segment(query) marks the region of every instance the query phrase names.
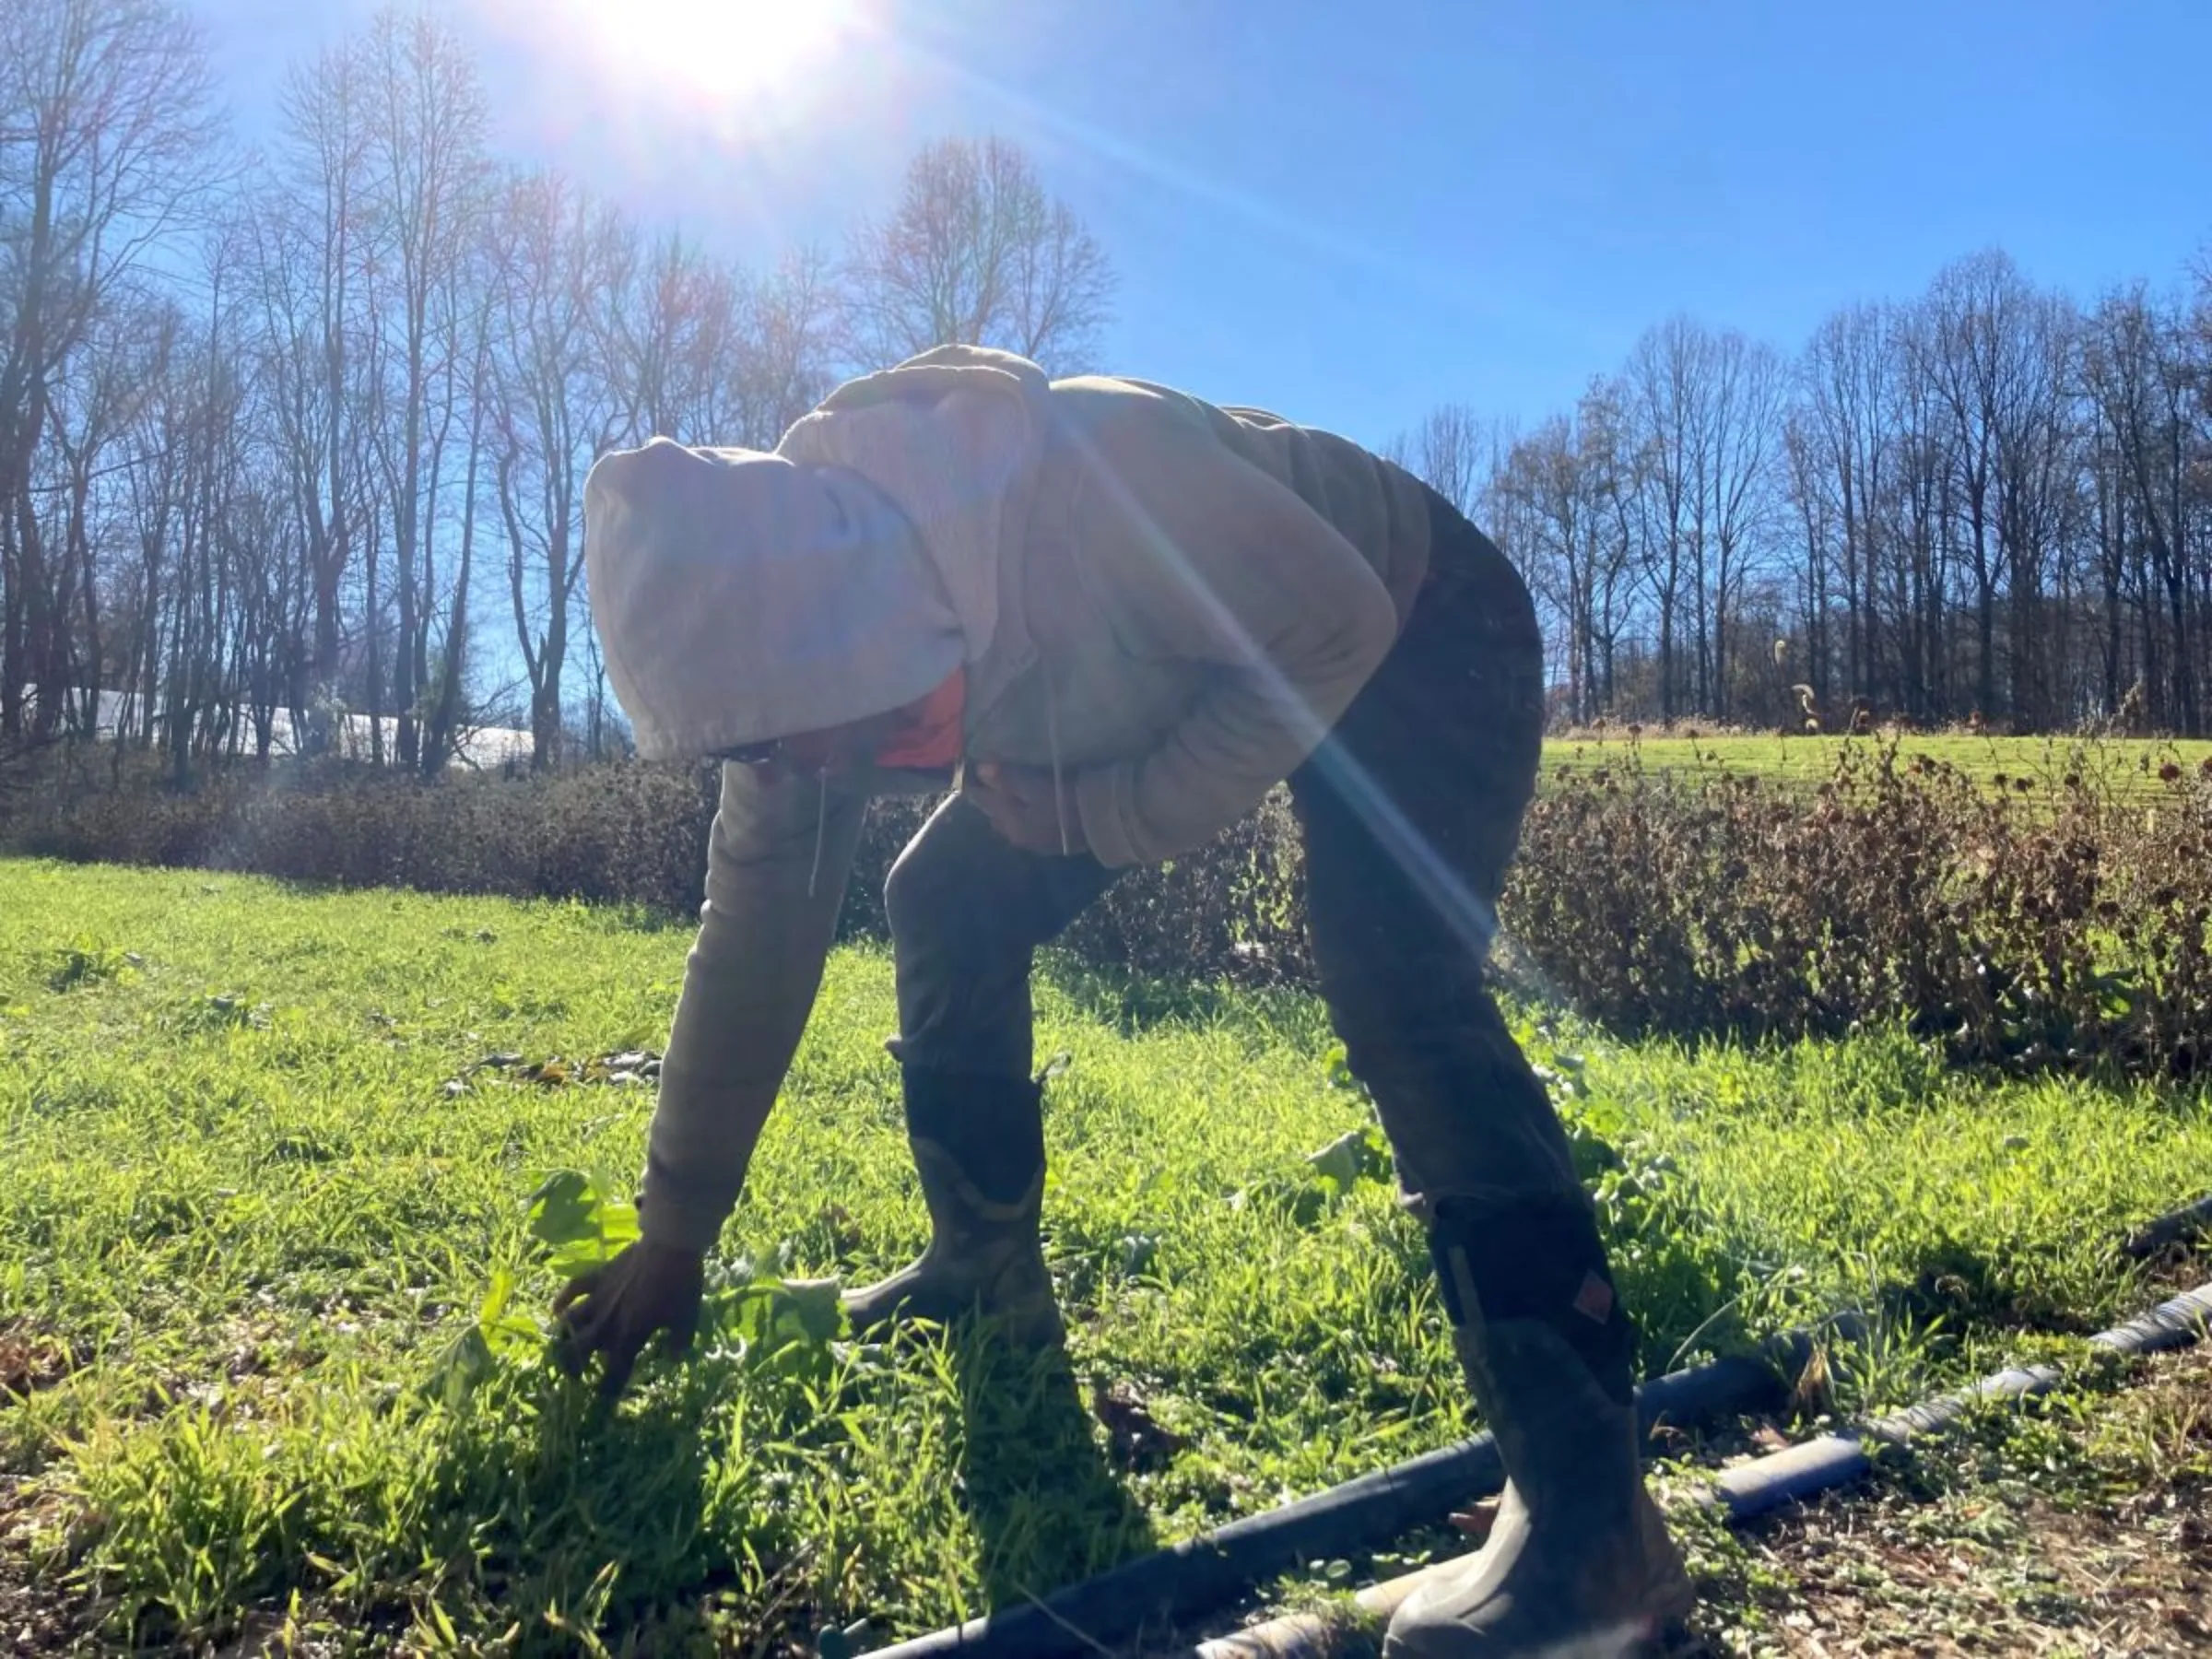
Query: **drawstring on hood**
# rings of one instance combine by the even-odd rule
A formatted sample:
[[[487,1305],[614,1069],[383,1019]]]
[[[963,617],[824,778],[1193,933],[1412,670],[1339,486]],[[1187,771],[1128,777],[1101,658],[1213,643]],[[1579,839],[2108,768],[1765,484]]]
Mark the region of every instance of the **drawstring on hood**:
[[[1060,838],[1062,855],[1068,855],[1071,851],[1063,786],[1058,728],[1058,711],[1056,691],[1049,667],[1044,675],[1046,703],[1048,747],[1053,784],[1056,825]]]
[[[818,773],[818,806],[814,852],[808,877],[807,894],[810,899],[816,898],[825,846],[828,811],[829,775],[826,769]]]

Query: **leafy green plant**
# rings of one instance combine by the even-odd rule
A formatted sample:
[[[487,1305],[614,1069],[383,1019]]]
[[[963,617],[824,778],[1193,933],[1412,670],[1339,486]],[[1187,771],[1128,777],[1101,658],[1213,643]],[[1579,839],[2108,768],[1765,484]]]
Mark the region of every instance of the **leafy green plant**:
[[[121,979],[140,963],[136,955],[82,933],[49,954],[45,981],[51,990],[60,994],[88,984]]]
[[[556,1276],[566,1279],[607,1264],[641,1235],[634,1204],[605,1194],[589,1176],[572,1170],[562,1170],[547,1177],[530,1196],[527,1227],[529,1234],[546,1247],[546,1264]]]
[[[780,1369],[790,1375],[823,1376],[829,1368],[828,1344],[843,1333],[843,1314],[834,1281],[790,1283],[785,1257],[780,1251],[763,1265],[746,1257],[712,1264],[700,1324],[700,1336],[742,1363]],[[562,1282],[606,1265],[641,1236],[634,1203],[612,1196],[582,1171],[562,1169],[547,1177],[528,1198],[526,1228],[543,1266]],[[456,1406],[502,1364],[543,1357],[551,1331],[549,1321],[515,1308],[518,1280],[512,1267],[496,1267],[474,1321],[463,1328],[440,1357],[426,1386],[450,1406]]]
[[[1348,1131],[1321,1149],[1307,1155],[1306,1162],[1314,1172],[1314,1181],[1326,1200],[1332,1203],[1342,1201],[1362,1182],[1383,1182],[1389,1179],[1394,1166],[1387,1139],[1379,1126],[1370,1124]]]

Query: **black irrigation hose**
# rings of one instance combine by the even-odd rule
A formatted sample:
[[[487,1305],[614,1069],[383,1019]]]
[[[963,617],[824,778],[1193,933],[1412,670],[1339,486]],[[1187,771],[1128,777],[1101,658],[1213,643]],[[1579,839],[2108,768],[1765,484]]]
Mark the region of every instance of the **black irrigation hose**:
[[[1146,1630],[1191,1621],[1233,1600],[1261,1581],[1308,1560],[1349,1553],[1443,1519],[1456,1507],[1500,1491],[1505,1482],[1502,1463],[1493,1438],[1487,1432],[1142,1557],[1036,1602],[1011,1607],[874,1653],[870,1659],[923,1659],[931,1655],[1027,1655],[1033,1659],[1073,1659],[1134,1639]],[[1762,1359],[1735,1357],[1654,1379],[1638,1389],[1639,1418],[1648,1434],[1655,1425],[1701,1420],[1777,1396],[1810,1358],[1814,1337],[1794,1333],[1768,1343]]]
[[[2142,1261],[2155,1256],[2172,1245],[2194,1241],[2212,1230],[2212,1194],[2151,1221],[2125,1240],[2121,1246],[2121,1253],[2131,1260]]]
[[[1853,1480],[1870,1466],[1856,1446],[1860,1438],[1894,1441],[1947,1425],[1976,1399],[2024,1397],[2049,1392],[2059,1377],[2050,1367],[2002,1371],[1972,1388],[1878,1421],[1852,1437],[1835,1436],[1778,1453],[1724,1473],[1697,1501],[1724,1508],[1731,1524]],[[1447,1560],[1359,1591],[1353,1618],[1326,1613],[1292,1613],[1176,1651],[1181,1659],[1336,1659],[1354,1646],[1352,1639],[1362,1624],[1380,1624],[1435,1574],[1450,1571],[1457,1563]],[[2212,1315],[2212,1283],[2169,1300],[2141,1318],[2089,1338],[2089,1346],[2131,1354],[2145,1354],[2186,1347],[2200,1340]]]
[[[1047,1597],[877,1651],[871,1659],[924,1659],[948,1653],[1077,1659],[1164,1624],[1187,1624],[1233,1600],[1255,1583],[1302,1560],[1350,1553],[1444,1518],[1453,1507],[1497,1493],[1504,1481],[1495,1440],[1486,1433],[1144,1557]],[[1885,1418],[1853,1434],[1825,1437],[1732,1469],[1702,1501],[1724,1504],[1733,1521],[1854,1478],[1870,1467],[1865,1439],[1896,1441],[1947,1424],[1978,1399],[2025,1397],[2057,1387],[2060,1374],[2047,1366],[2003,1371],[1965,1391]],[[1793,1332],[1765,1345],[1766,1362],[1736,1358],[1653,1380],[1638,1389],[1639,1416],[1647,1434],[1656,1423],[1696,1420],[1755,1403],[1799,1374],[1815,1344],[1812,1335]],[[2212,1314],[2212,1283],[2090,1339],[2090,1346],[2139,1355],[2188,1347],[2198,1340]],[[1320,1652],[1322,1625],[1294,1618],[1205,1645],[1215,1654]],[[2212,1230],[2212,1195],[2147,1223],[2122,1249],[2145,1255]],[[1421,1575],[1410,1574],[1365,1594],[1404,1589]]]
[[[1854,1429],[1797,1444],[1726,1471],[1698,1501],[1706,1505],[1724,1505],[1731,1521],[1748,1519],[1865,1476],[1874,1465],[1868,1443],[1900,1445],[1914,1436],[1945,1428],[1982,1401],[2028,1398],[2046,1394],[2062,1385],[2063,1373],[2050,1365],[2002,1370],[1964,1389]],[[2190,1347],[2200,1339],[2212,1318],[2212,1282],[2172,1298],[2141,1317],[2089,1338],[2088,1346],[2131,1355],[2146,1355]]]

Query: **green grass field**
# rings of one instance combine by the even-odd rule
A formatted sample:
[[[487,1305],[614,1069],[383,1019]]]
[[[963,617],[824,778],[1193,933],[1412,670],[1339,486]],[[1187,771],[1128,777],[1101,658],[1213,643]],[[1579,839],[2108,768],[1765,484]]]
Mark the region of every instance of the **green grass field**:
[[[1313,1004],[1115,984],[1050,964],[1041,980],[1040,1053],[1074,1056],[1049,1100],[1051,1253],[1073,1326],[1069,1366],[1021,1365],[966,1334],[869,1348],[802,1337],[760,1288],[778,1271],[869,1274],[907,1259],[924,1230],[898,1124],[888,959],[872,949],[841,953],[726,1245],[721,1322],[687,1367],[653,1360],[613,1415],[541,1361],[543,1310],[558,1281],[529,1226],[532,1193],[564,1169],[627,1195],[653,1098],[589,1061],[663,1042],[689,932],[582,906],[297,892],[250,878],[0,863],[0,1627],[21,1606],[75,1621],[89,1596],[114,1648],[307,1633],[323,1652],[777,1652],[780,1634],[866,1617],[879,1635],[911,1635],[1058,1585],[1124,1557],[1458,1438],[1469,1425],[1438,1323],[1421,1241],[1371,1164],[1308,1157],[1370,1122],[1363,1100],[1332,1082],[1330,1036]],[[1978,1084],[1888,1035],[1762,1052],[1619,1046],[1566,1021],[1524,1026],[1596,1170],[1601,1140],[1618,1160],[1598,1185],[1653,1371],[1846,1304],[1873,1310],[1881,1338],[1845,1372],[1842,1406],[1897,1403],[2048,1337],[2133,1312],[2146,1293],[2109,1259],[2114,1234],[2203,1189],[2212,1122],[2194,1093],[2061,1081]]]
[[[1897,736],[1900,760],[1920,755],[1956,766],[1986,788],[1995,788],[1995,779],[2030,779],[2047,788],[2071,774],[2105,782],[2122,795],[2158,789],[2159,768],[2171,763],[2193,776],[2212,758],[2212,740],[1982,736],[1948,733]],[[1631,737],[1625,734],[1561,735],[1546,742],[1545,767],[1593,768],[1619,765],[1632,758],[1653,772],[1708,771],[1752,775],[1789,784],[1814,786],[1829,780],[1846,753],[1870,756],[1893,738],[1880,733],[1854,737],[1834,735],[1677,735]]]

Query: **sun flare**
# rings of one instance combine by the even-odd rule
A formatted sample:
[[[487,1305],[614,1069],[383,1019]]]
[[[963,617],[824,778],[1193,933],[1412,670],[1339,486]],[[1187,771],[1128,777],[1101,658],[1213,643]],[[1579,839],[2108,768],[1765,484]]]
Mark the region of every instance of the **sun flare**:
[[[724,100],[775,92],[832,53],[853,22],[851,0],[562,0],[561,9],[572,18],[587,49],[612,71],[698,99]]]

